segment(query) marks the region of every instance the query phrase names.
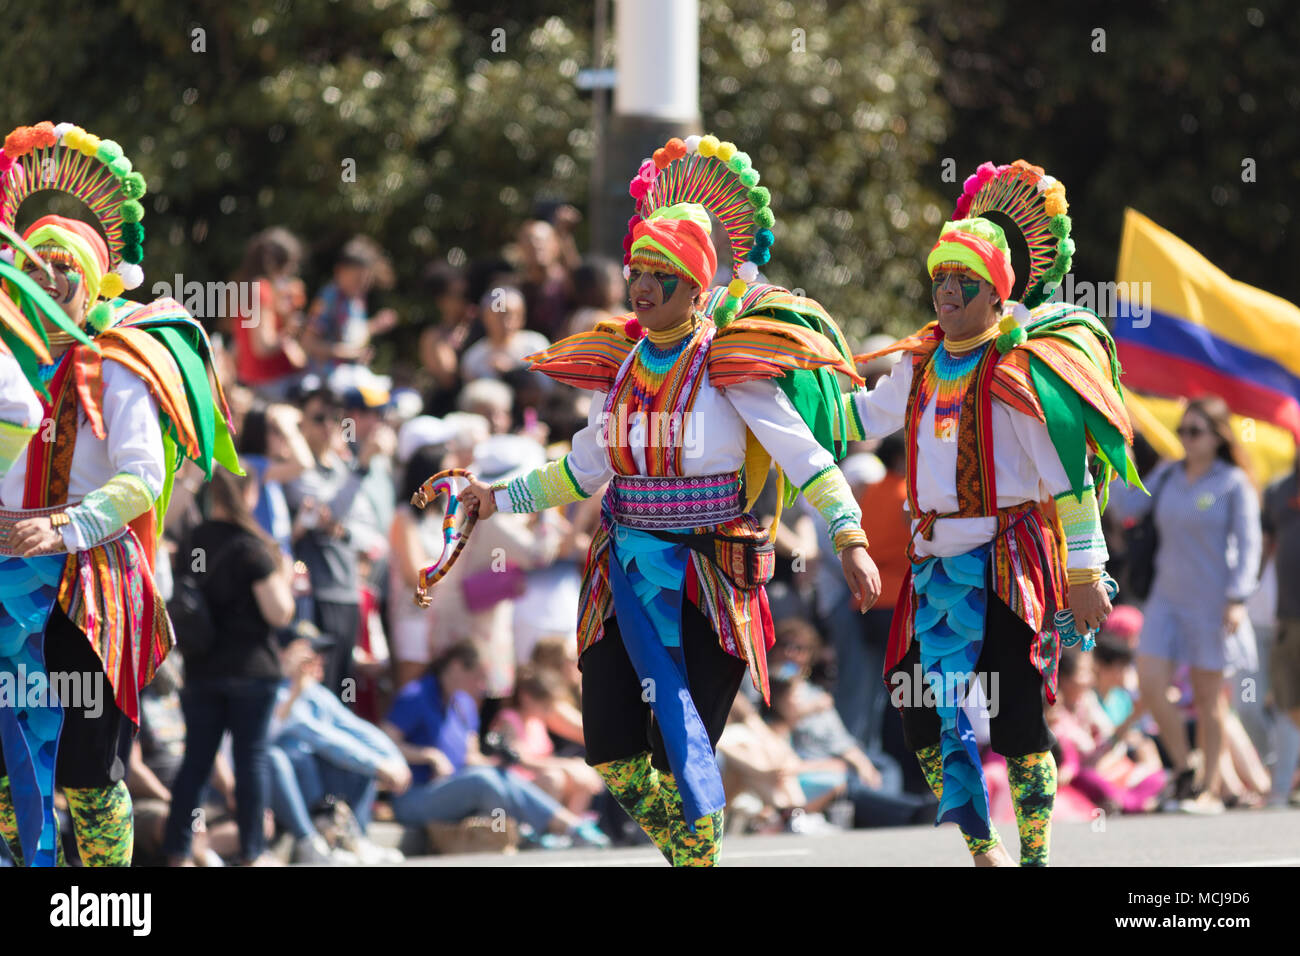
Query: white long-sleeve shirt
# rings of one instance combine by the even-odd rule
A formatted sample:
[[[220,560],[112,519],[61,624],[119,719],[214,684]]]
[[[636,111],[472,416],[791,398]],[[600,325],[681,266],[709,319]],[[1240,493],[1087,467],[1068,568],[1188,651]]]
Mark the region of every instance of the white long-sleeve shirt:
[[[1063,494],[1071,487],[1045,424],[996,400],[992,404],[994,469],[999,509]],[[949,441],[936,436],[934,422],[937,397],[932,396],[922,415],[917,434],[916,485],[918,507],[924,511],[950,512],[958,509],[956,481],[957,447],[955,429]],[[873,389],[854,392],[854,401],[867,438],[882,438],[903,427],[912,379],[912,363],[906,355]],[[914,539],[917,556],[951,556],[963,553],[993,539],[998,519],[991,517],[937,519],[929,542],[918,536]],[[1107,556],[1103,550],[1069,551],[1068,568],[1104,567]],[[913,516],[913,529],[919,520]]]
[[[165,474],[161,431],[158,424],[159,409],[144,381],[119,363],[108,359],[102,363],[102,411],[106,438],[98,438],[85,415],[80,416],[70,472],[67,501],[72,506],[119,474],[126,473],[139,477],[156,497],[161,491]],[[43,427],[40,401],[11,356],[0,367],[0,420]],[[0,505],[8,509],[20,509],[23,505],[28,450],[24,449],[0,481]],[[80,541],[72,524],[63,526],[63,538],[70,551],[88,546]]]

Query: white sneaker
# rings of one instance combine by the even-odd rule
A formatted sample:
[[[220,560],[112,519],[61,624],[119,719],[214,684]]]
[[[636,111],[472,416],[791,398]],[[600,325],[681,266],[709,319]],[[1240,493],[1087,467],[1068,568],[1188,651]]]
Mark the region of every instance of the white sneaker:
[[[362,865],[398,865],[405,861],[405,855],[399,849],[380,846],[367,838],[362,837],[355,840],[352,848]]]
[[[361,862],[358,855],[349,850],[339,847],[330,850],[329,863],[336,866],[358,866]]]
[[[294,849],[292,858],[294,863],[313,864],[327,864],[331,862],[332,851],[324,837],[318,833],[313,833],[308,836],[295,841]]]

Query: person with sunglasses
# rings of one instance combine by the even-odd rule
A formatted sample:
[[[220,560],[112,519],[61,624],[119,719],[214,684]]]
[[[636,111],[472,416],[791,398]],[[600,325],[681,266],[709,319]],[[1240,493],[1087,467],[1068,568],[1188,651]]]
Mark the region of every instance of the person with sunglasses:
[[[1185,451],[1184,459],[1159,465],[1146,480],[1154,497],[1142,498],[1127,494],[1115,498],[1121,518],[1142,519],[1152,508],[1158,539],[1151,590],[1145,605],[1137,659],[1141,703],[1156,719],[1160,740],[1172,765],[1173,779],[1165,806],[1183,811],[1210,814],[1223,812],[1221,768],[1229,706],[1223,683],[1226,673],[1256,670],[1255,635],[1244,604],[1257,585],[1262,549],[1261,503],[1243,450],[1233,433],[1227,403],[1215,395],[1189,401],[1176,431]],[[1200,780],[1191,764],[1184,711],[1168,697],[1182,667],[1187,667],[1196,719],[1196,743],[1202,757]]]
[[[940,804],[938,822],[957,822],[977,866],[1014,865],[989,817],[988,790],[965,705],[977,673],[987,699],[992,749],[1005,757],[1019,831],[1021,865],[1047,865],[1056,779],[1052,736],[1040,700],[1054,701],[1063,619],[1084,635],[1097,629],[1111,609],[1103,569],[1108,556],[1098,514],[1112,469],[1128,479],[1132,432],[1117,381],[1112,339],[1093,313],[1050,300],[1073,255],[1062,185],[1022,160],[1004,167],[985,164],[973,175],[927,259],[935,321],[905,340],[857,361],[896,351],[908,353],[876,387],[850,395],[854,438],[883,438],[902,427],[906,443],[907,506],[912,522],[910,566],[897,603],[884,667],[892,703],[901,710],[904,735]],[[1013,267],[1013,250],[1029,252],[1025,265]],[[1097,482],[1088,465],[1091,452],[1100,456]]]

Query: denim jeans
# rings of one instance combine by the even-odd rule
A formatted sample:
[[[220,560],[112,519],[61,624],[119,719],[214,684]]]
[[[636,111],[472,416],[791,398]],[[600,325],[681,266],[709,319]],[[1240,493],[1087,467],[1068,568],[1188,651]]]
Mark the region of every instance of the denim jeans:
[[[186,752],[172,788],[171,809],[164,834],[163,851],[168,857],[188,856],[195,822],[193,817],[204,785],[210,776],[225,731],[232,733],[236,810],[242,858],[250,862],[265,852],[264,817],[268,791],[267,732],[280,680],[275,678],[200,678],[190,682],[179,692],[186,723]]]
[[[309,751],[291,745],[285,748],[272,744],[268,749],[270,772],[270,803],[278,822],[300,839],[316,831],[309,812],[328,795],[342,799],[352,811],[363,831],[368,827],[378,787],[375,776],[339,767],[324,760]]]
[[[392,805],[396,820],[405,825],[422,825],[431,821],[456,822],[473,815],[491,816],[494,811],[500,809],[520,823],[525,823],[538,833],[546,833],[560,805],[531,782],[512,776],[505,769],[488,766],[465,767],[452,776],[413,786],[404,793],[393,798]]]

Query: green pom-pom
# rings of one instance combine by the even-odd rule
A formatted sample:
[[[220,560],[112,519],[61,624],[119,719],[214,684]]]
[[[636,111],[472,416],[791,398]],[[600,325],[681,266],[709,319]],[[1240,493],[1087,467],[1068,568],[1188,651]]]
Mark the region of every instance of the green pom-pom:
[[[111,140],[105,139],[101,141],[96,153],[96,158],[104,164],[108,164],[122,157],[124,153],[123,149],[119,144]]]
[[[138,222],[124,222],[121,227],[121,235],[125,244],[142,244],[144,239],[144,232],[142,224]]]
[[[1072,258],[1076,248],[1074,240],[1067,238],[1063,238],[1058,246],[1058,258],[1063,257],[1067,259]]]
[[[146,192],[146,182],[143,176],[138,172],[131,172],[123,178],[120,184],[121,190],[127,199],[138,200],[144,196]]]
[[[109,302],[102,301],[95,304],[87,313],[86,320],[89,325],[92,337],[108,328],[112,321],[115,310]]]
[[[130,160],[126,156],[121,156],[107,164],[108,168],[118,179],[122,179],[132,171],[132,165]]]
[[[141,243],[129,243],[125,243],[121,251],[121,257],[123,261],[133,264],[140,264],[143,259],[143,248]]]
[[[751,158],[747,153],[741,152],[735,152],[727,162],[730,169],[738,174],[751,167]]]
[[[756,208],[762,208],[767,207],[770,203],[771,196],[769,190],[765,187],[759,186],[748,190],[748,198],[751,204]]]
[[[765,207],[760,209],[755,213],[754,218],[756,225],[762,228],[771,228],[774,224],[774,215],[769,207]]]
[[[755,169],[751,167],[743,170],[739,174],[739,179],[742,185],[751,188],[757,186],[760,180],[760,173]]]
[[[739,300],[731,296],[726,296],[715,308],[712,315],[715,325],[720,328],[729,323],[735,316]]]
[[[1059,239],[1063,239],[1067,237],[1071,230],[1071,221],[1069,216],[1064,214],[1060,214],[1052,217],[1049,223],[1049,230],[1052,235]]]
[[[138,201],[132,200],[127,200],[120,205],[119,212],[124,223],[138,223],[142,220],[144,213],[143,207]]]
[[[1005,354],[1017,346],[1023,343],[1027,340],[1027,333],[1024,327],[1018,325],[1013,329],[999,335],[995,340],[995,346],[1000,354]]]

